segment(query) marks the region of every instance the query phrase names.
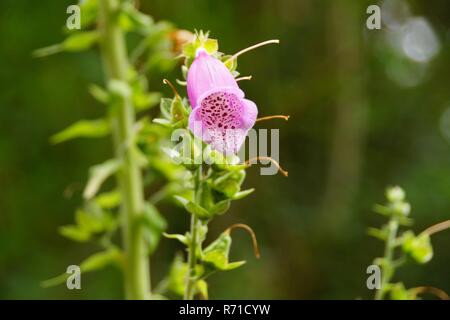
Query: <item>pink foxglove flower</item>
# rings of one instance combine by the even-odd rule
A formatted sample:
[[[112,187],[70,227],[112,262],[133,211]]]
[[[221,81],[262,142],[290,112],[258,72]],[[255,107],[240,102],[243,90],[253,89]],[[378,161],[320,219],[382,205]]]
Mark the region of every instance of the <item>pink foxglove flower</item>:
[[[251,101],[244,98],[244,93],[239,87],[235,79],[224,63],[214,57],[209,55],[205,50],[199,50],[195,59],[189,69],[187,77],[187,88],[189,100],[192,107],[192,111],[189,118],[189,128],[196,136],[200,137],[214,149],[226,154],[236,154],[244,142],[248,132],[253,126],[256,120],[258,111],[256,105]]]

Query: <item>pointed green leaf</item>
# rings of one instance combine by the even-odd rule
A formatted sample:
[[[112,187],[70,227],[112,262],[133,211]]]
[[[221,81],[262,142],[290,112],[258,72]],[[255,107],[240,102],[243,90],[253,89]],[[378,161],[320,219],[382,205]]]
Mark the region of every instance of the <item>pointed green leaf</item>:
[[[139,112],[147,110],[157,105],[161,98],[161,93],[157,92],[146,93],[142,92],[138,92],[133,94],[133,102],[136,110]]]
[[[207,219],[211,217],[211,214],[205,209],[199,205],[189,200],[179,196],[174,196],[175,199],[183,205],[188,212],[197,216],[198,218],[203,219]]]
[[[106,90],[99,86],[94,84],[91,84],[88,89],[88,90],[93,97],[98,101],[105,104],[108,104],[109,100],[110,97],[108,92]]]
[[[228,271],[238,268],[246,263],[246,261],[235,261],[237,262],[232,262],[227,264],[224,270],[224,271]]]
[[[202,299],[207,300],[208,300],[208,285],[206,281],[204,280],[200,280],[196,282],[196,291],[201,295]]]
[[[117,190],[113,190],[113,191],[102,193],[98,195],[95,199],[96,203],[102,208],[105,209],[112,209],[119,206],[121,201],[121,195]]]
[[[84,199],[91,199],[96,194],[99,189],[101,185],[107,178],[113,174],[119,169],[121,165],[121,161],[117,159],[111,159],[101,164],[91,167],[88,182],[84,190],[83,195]]]
[[[166,119],[171,120],[171,108],[173,99],[167,98],[162,98],[160,102],[160,109],[162,116]]]
[[[433,255],[433,250],[430,239],[429,235],[424,233],[415,236],[413,232],[408,231],[403,234],[402,239],[403,243],[402,247],[405,253],[409,254],[415,261],[421,264],[427,263],[432,259]]]
[[[90,272],[98,270],[103,268],[111,264],[122,264],[122,255],[120,251],[116,248],[112,248],[105,251],[99,252],[92,255],[86,259],[80,264],[80,268],[82,272]]]
[[[63,41],[62,46],[64,50],[72,52],[85,50],[89,48],[98,41],[99,37],[99,33],[96,31],[81,31],[72,34]]]
[[[144,237],[148,245],[149,253],[152,253],[156,248],[159,242],[162,232],[166,229],[167,225],[166,221],[152,204],[146,203],[144,207],[143,220],[142,220],[144,227]]]
[[[103,268],[108,265],[113,264],[122,264],[122,255],[120,251],[116,248],[110,248],[108,250],[96,253],[92,255],[86,259],[80,264],[80,268],[82,273],[95,271]],[[64,273],[58,276],[41,282],[41,287],[50,287],[65,283],[69,275],[70,274]]]
[[[226,199],[228,200],[223,200],[215,204],[210,211],[211,214],[216,215],[220,215],[225,213],[229,209],[231,202],[231,200],[230,200]]]
[[[67,128],[51,137],[51,142],[55,144],[63,142],[72,139],[82,137],[90,138],[99,137],[104,137],[110,133],[110,128],[109,123],[104,119],[99,119],[97,120],[81,120],[73,124]]]
[[[386,229],[368,228],[368,233],[369,235],[381,240],[384,241],[387,239],[388,234]]]
[[[254,187],[253,189],[252,187],[251,189],[249,189],[238,192],[235,194],[234,195],[232,199],[235,200],[239,200],[249,195],[255,191]]]
[[[163,233],[163,236],[169,239],[175,239],[179,241],[185,245],[188,245],[188,241],[189,241],[186,235],[176,234],[171,234]]]
[[[172,292],[179,296],[183,296],[185,288],[186,279],[186,275],[188,271],[188,266],[183,261],[182,255],[177,254],[174,259],[170,268],[168,279],[167,278],[168,284],[168,289]]]
[[[58,228],[59,233],[64,237],[77,242],[86,242],[90,240],[91,234],[89,231],[82,229],[76,225],[69,225],[65,226],[62,226]]]
[[[215,39],[208,39],[204,42],[203,46],[206,51],[211,55],[216,53],[218,50],[218,41]]]
[[[172,126],[171,125],[171,121],[166,119],[156,118],[154,120],[153,118],[153,123],[155,123],[168,127]]]

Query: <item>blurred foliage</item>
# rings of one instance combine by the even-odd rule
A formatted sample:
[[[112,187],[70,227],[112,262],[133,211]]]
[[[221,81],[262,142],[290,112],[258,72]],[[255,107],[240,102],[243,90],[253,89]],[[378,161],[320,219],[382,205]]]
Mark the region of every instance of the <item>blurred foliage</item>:
[[[415,62],[399,37],[390,37],[395,27],[384,24],[381,31],[369,31],[365,27],[367,1],[335,0],[186,1],[140,0],[141,9],[158,20],[165,19],[184,29],[212,30],[212,37],[220,37],[222,50],[235,53],[249,44],[272,38],[281,39],[281,46],[259,50],[242,57],[241,75],[253,75],[252,81],[242,82],[246,95],[256,102],[262,116],[283,112],[292,116],[280,131],[280,160],[290,173],[289,179],[279,176],[260,176],[257,167],[249,170],[246,185],[258,187],[258,192],[233,206],[228,215],[219,217],[209,232],[215,236],[236,220],[253,226],[261,248],[261,260],[248,260],[248,266],[210,279],[211,298],[369,298],[374,295],[366,287],[366,268],[383,247],[366,235],[366,226],[380,224],[382,220],[371,213],[372,203],[380,202],[385,185],[399,184],[403,186],[414,206],[415,229],[421,230],[450,216],[450,146],[449,39],[450,3],[445,0],[405,0],[410,10],[397,16],[400,22],[414,16],[426,18],[440,44],[427,62]],[[61,27],[67,18],[66,9],[73,1],[40,1],[38,5],[25,1],[1,0],[0,5],[0,36],[5,40],[0,51],[3,64],[0,76],[0,298],[64,298],[121,298],[122,292],[120,274],[113,266],[103,272],[82,276],[82,290],[67,290],[64,286],[46,289],[40,287],[40,282],[80,261],[98,248],[78,245],[61,237],[56,231],[58,226],[73,224],[72,214],[81,201],[84,183],[88,179],[85,169],[110,157],[112,150],[103,141],[79,139],[55,146],[50,143],[51,136],[77,119],[95,119],[104,115],[104,109],[87,91],[89,83],[102,83],[101,63],[93,52],[72,54],[66,53],[45,60],[32,58],[32,51],[62,38]],[[434,258],[420,268],[402,268],[397,274],[407,288],[422,284],[450,291],[449,249],[450,234],[444,232],[433,237]],[[165,239],[154,254],[152,269],[154,280],[162,279],[180,245]],[[182,78],[176,71],[161,77],[172,66],[162,66],[156,61],[147,61],[142,64],[154,73],[149,84],[151,91],[171,92],[161,82],[161,78]],[[161,209],[172,231],[182,233],[189,223],[184,211],[162,204]],[[237,261],[251,254],[251,246],[235,246],[230,261]],[[347,165],[336,178],[329,180],[334,163]],[[325,196],[325,189],[329,195],[346,193],[344,204]],[[246,243],[245,235],[236,234],[235,242]],[[336,130],[339,124],[349,132],[347,136]],[[155,197],[154,189],[148,189],[147,195]],[[339,17],[337,26],[331,22],[334,16]],[[340,214],[331,209],[337,202]],[[345,110],[362,111],[358,116]]]

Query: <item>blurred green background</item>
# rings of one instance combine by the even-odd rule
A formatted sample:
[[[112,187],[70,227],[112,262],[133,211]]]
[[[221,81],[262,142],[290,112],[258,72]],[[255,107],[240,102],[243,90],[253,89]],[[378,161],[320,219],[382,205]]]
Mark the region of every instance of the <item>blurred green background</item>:
[[[246,95],[258,105],[261,115],[291,114],[291,121],[265,122],[264,127],[280,128],[280,162],[289,172],[289,177],[260,175],[257,168],[251,169],[245,186],[258,188],[252,196],[233,204],[230,213],[215,220],[209,233],[213,238],[232,223],[247,223],[256,231],[263,257],[255,260],[247,234],[235,232],[231,259],[248,259],[246,267],[210,277],[210,298],[303,299],[341,299],[370,298],[374,294],[366,288],[366,268],[383,250],[381,242],[366,235],[367,226],[380,226],[385,220],[371,211],[373,204],[383,202],[385,186],[399,184],[406,190],[417,232],[450,217],[450,2],[446,0],[419,1],[299,0],[208,1],[204,0],[141,0],[140,8],[158,20],[169,20],[181,28],[211,30],[211,37],[220,39],[220,50],[231,53],[262,40],[278,38],[282,44],[263,48],[247,54],[240,59],[240,74],[253,76],[253,81],[241,82]],[[101,65],[96,50],[78,54],[61,54],[42,59],[31,58],[33,50],[62,40],[67,7],[75,1],[45,1],[1,0],[0,5],[0,161],[0,299],[62,299],[122,298],[121,273],[112,267],[100,272],[82,275],[82,290],[67,290],[64,286],[42,289],[38,282],[63,272],[69,264],[76,264],[98,248],[70,242],[57,234],[57,226],[72,223],[74,209],[79,205],[88,167],[110,157],[112,151],[108,139],[78,140],[55,146],[49,145],[50,136],[78,119],[100,117],[105,111],[86,91],[89,83],[102,83]],[[450,231],[432,237],[436,256],[425,266],[410,265],[402,269],[397,276],[409,287],[431,285],[450,292]],[[163,240],[152,260],[153,283],[162,278],[175,252],[183,249],[175,241]],[[182,231],[188,226],[188,217],[183,211],[168,205],[159,207],[170,222],[169,231]],[[367,5],[376,3],[382,6],[382,30],[368,30],[365,26]],[[162,77],[174,79],[178,73],[152,77],[152,90],[172,94],[161,83]]]

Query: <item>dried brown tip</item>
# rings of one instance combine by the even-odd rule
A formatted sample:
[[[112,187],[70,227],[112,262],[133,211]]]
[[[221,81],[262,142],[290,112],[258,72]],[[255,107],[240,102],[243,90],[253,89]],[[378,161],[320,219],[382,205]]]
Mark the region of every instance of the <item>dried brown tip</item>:
[[[437,297],[442,300],[450,300],[450,298],[448,294],[444,291],[441,289],[435,287],[425,286],[422,286],[414,288],[411,289],[414,293],[416,295],[427,293],[435,295]]]
[[[446,220],[446,221],[441,222],[432,226],[431,226],[422,232],[422,234],[427,234],[430,236],[436,233],[450,228],[450,220]]]
[[[163,79],[163,83],[170,86],[174,94],[177,98],[180,98],[180,96],[177,91],[176,89],[170,81],[166,79]]]
[[[288,115],[274,115],[270,116],[267,116],[259,118],[256,119],[256,122],[269,120],[274,119],[283,119],[287,121],[289,120],[290,116]]]
[[[248,225],[238,223],[240,224],[235,224],[231,225],[228,229],[225,230],[226,233],[230,233],[231,231],[232,230],[236,228],[240,228],[245,230],[250,234],[254,251],[255,256],[259,259],[260,257],[260,253],[257,241],[256,236],[253,230]]]
[[[192,42],[194,38],[194,34],[187,30],[181,29],[177,29],[170,34],[170,39],[172,40],[173,44],[173,52],[176,54],[181,53],[184,45],[187,43]]]
[[[280,165],[277,161],[269,157],[262,156],[260,157],[255,157],[245,161],[245,164],[249,166],[253,164],[252,163],[253,161],[264,160],[268,160],[270,161],[276,166],[283,176],[288,177],[288,171],[285,171]]]

